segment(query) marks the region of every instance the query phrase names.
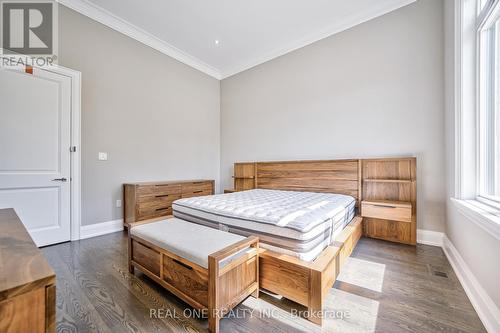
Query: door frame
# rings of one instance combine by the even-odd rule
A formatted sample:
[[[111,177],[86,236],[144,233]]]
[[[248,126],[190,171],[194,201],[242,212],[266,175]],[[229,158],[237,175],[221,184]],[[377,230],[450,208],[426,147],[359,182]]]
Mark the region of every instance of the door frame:
[[[77,151],[71,151],[70,156],[70,240],[73,241],[80,239],[81,217],[81,72],[58,65],[47,67],[40,67],[39,69],[68,77],[71,79],[71,141],[69,149],[74,146]],[[36,66],[33,70],[37,70]]]

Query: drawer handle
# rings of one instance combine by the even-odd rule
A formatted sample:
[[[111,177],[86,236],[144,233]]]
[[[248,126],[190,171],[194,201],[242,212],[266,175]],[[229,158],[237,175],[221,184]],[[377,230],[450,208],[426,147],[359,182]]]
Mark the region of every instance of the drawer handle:
[[[167,194],[165,195],[157,195],[154,197],[158,198],[166,197],[170,196]]]
[[[159,208],[155,210],[157,211],[161,211],[168,210],[169,207],[162,207],[164,208]]]
[[[187,269],[191,270],[194,269],[190,266],[176,259],[172,259],[175,263],[184,267]]]
[[[192,192],[194,193],[202,193],[203,191],[204,190],[201,190],[197,191]]]
[[[378,204],[376,204],[372,206],[378,207],[391,208],[392,208],[394,209],[398,207],[390,205],[388,205]]]

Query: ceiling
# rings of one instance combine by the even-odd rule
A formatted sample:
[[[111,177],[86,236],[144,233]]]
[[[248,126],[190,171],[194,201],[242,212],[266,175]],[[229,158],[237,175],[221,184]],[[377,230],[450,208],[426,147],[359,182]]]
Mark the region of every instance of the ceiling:
[[[140,0],[59,0],[60,3],[132,37],[214,77],[221,79],[232,75],[346,29],[404,6],[417,0]]]

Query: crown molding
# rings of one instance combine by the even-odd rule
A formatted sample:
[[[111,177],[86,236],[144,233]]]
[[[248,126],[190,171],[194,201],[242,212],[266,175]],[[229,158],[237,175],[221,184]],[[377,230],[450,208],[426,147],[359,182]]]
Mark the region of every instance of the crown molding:
[[[131,38],[181,62],[200,71],[217,79],[221,80],[221,74],[219,70],[190,55],[183,51],[151,34],[127,21],[115,15],[103,8],[85,0],[57,0],[58,3],[113,29]]]
[[[286,54],[338,33],[375,18],[410,4],[418,0],[400,0],[396,4],[379,2],[376,6],[367,10],[359,12],[355,16],[346,17],[343,21],[338,21],[334,24],[319,32],[297,40],[284,47],[279,48],[263,56],[259,56],[226,70],[220,70],[187,53],[164,41],[144,30],[117,16],[103,8],[92,3],[86,0],[55,0],[60,4],[111,28],[129,37],[179,61],[219,80],[224,79],[259,65]]]
[[[357,15],[344,18],[344,20],[336,22],[322,31],[313,34],[293,42],[284,47],[275,50],[263,56],[254,58],[253,60],[245,62],[228,70],[222,70],[222,79],[224,79],[254,67],[286,54],[341,32],[368,21],[408,5],[418,0],[402,0],[395,4],[393,3],[389,4],[381,2],[378,2],[376,6],[368,10],[358,12]]]

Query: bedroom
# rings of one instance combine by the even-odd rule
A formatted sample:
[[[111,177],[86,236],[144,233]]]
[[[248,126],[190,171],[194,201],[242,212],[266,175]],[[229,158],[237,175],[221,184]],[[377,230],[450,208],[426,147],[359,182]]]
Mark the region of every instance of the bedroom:
[[[0,331],[218,331],[265,332],[271,331],[332,332],[500,332],[500,295],[496,280],[500,273],[500,238],[497,128],[498,60],[495,37],[500,5],[497,0],[283,1],[162,1],[62,0],[45,7],[34,1],[2,2],[2,67],[0,71],[0,210],[0,227]],[[50,21],[52,40],[39,27]],[[27,296],[40,298],[36,311],[26,306],[35,302]],[[40,52],[40,43],[51,48],[49,53]]]

